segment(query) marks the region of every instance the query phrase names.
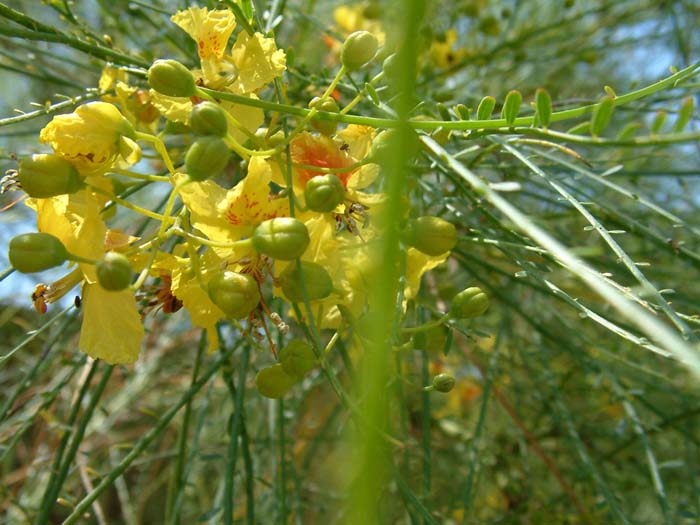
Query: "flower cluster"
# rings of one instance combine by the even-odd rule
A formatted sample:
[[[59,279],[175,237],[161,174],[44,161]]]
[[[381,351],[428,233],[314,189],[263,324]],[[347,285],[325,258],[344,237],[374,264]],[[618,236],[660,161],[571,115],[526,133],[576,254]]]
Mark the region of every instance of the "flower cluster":
[[[14,176],[16,184],[28,194],[27,204],[36,211],[38,232],[21,235],[9,246],[11,263],[18,271],[35,272],[70,262],[68,274],[57,282],[37,285],[32,301],[40,311],[80,284],[84,316],[79,349],[108,363],[133,363],[140,353],[146,316],[159,310],[167,314],[185,308],[193,325],[206,329],[211,350],[218,347],[217,324],[227,319],[253,337],[270,339],[269,323],[285,334],[290,328],[283,318],[312,315],[319,329],[351,326],[366,313],[375,270],[379,262],[373,247],[383,235],[381,216],[386,199],[382,192],[378,130],[362,125],[337,126],[340,109],[331,95],[342,75],[366,66],[376,55],[380,41],[367,31],[350,34],[340,53],[342,68],[329,88],[313,101],[292,127],[267,118],[261,108],[262,92],[280,80],[286,69],[285,54],[271,38],[241,29],[229,44],[236,30],[236,17],[229,11],[192,8],[176,13],[171,19],[196,42],[199,66],[191,70],[173,60],[157,60],[147,73],[150,90],[128,85],[124,73],[108,67],[99,85],[110,92],[100,101],[81,105],[71,114],[57,116],[41,131],[39,139],[54,151],[22,160]],[[403,221],[405,284],[402,294],[405,302],[417,295],[422,274],[445,261],[458,238],[454,225],[436,217],[412,217],[407,207]],[[273,396],[283,391],[316,362],[309,345],[298,341],[284,348],[279,365],[264,372],[257,381],[261,390]],[[169,186],[169,197],[162,209],[144,209],[126,197],[134,184]],[[124,208],[148,221],[142,234],[109,228],[114,208]],[[141,159],[140,143],[146,142],[159,155],[162,174],[143,173],[150,165]],[[298,307],[272,311],[272,296]]]

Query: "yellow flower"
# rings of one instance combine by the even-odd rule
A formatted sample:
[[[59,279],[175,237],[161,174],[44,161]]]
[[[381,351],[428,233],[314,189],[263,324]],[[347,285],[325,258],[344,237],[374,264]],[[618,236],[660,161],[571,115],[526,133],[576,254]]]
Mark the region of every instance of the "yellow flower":
[[[366,164],[352,170],[351,167],[367,156],[371,148],[371,144],[375,133],[371,127],[356,125],[350,125],[343,130],[337,133],[334,139],[321,135],[313,135],[307,132],[302,133],[293,139],[290,145],[293,164],[323,168],[341,169],[335,173],[349,193],[350,198],[354,198],[353,191],[369,186],[378,176],[378,164]],[[295,178],[294,183],[296,191],[302,191],[311,178],[325,174],[321,171],[316,171],[310,167],[297,166],[294,170]],[[275,180],[278,184],[286,186],[286,180]]]
[[[429,55],[434,65],[436,65],[441,68],[446,68],[458,62],[464,55],[464,49],[455,49],[454,45],[457,41],[458,37],[457,33],[453,28],[445,32],[444,38],[439,40],[435,39],[432,43],[429,51]]]
[[[229,39],[236,25],[235,15],[230,10],[216,10],[210,11],[206,8],[192,7],[186,10],[180,11],[171,17],[172,21],[190,35],[196,41],[199,55],[202,60],[213,58],[220,60],[223,56]]]
[[[244,142],[249,138],[244,129],[253,134],[264,121],[264,113],[262,109],[242,104],[237,104],[223,100],[219,105],[236,119],[243,129],[239,129],[229,122],[228,131],[238,142]],[[150,89],[151,102],[161,114],[171,121],[189,125],[191,115],[194,104],[190,99],[163,95]],[[255,99],[259,98],[254,94],[250,94],[249,97]]]
[[[135,131],[131,124],[114,105],[103,102],[92,102],[80,106],[71,114],[55,116],[40,132],[40,141],[49,144],[57,154],[69,161],[84,175],[95,174],[110,168],[119,156],[128,164],[136,163],[140,157],[140,149],[134,141]]]
[[[165,254],[152,270],[158,272],[164,270],[171,273],[170,291],[182,304],[189,314],[192,324],[207,330],[208,348],[210,352],[214,351],[220,346],[216,326],[217,321],[225,318],[224,314],[210,299],[206,289],[207,284],[213,272],[221,268],[222,262],[213,252],[208,251],[198,260],[199,274],[193,270],[192,261],[188,258]]]
[[[110,364],[130,364],[135,362],[138,357],[144,334],[144,330],[133,292],[128,289],[116,292],[103,289],[99,284],[84,283],[82,291],[82,302],[83,318],[79,343],[79,349],[96,359],[101,359]]]
[[[334,21],[341,31],[346,34],[362,30],[372,33],[376,36],[382,45],[385,40],[385,35],[382,29],[379,19],[370,19],[365,16],[365,5],[359,3],[352,6],[341,5],[334,9],[333,14]]]
[[[241,94],[254,92],[260,89],[283,73],[286,67],[286,57],[284,51],[276,48],[274,40],[270,38],[264,38],[262,34],[256,32],[252,37],[246,32],[241,32],[238,37],[232,49],[232,61],[237,70],[237,76],[231,87],[232,91]]]
[[[158,118],[160,114],[153,104],[148,90],[129,85],[127,72],[116,68],[107,66],[103,69],[98,84],[100,91],[107,92],[114,91],[114,95],[108,93],[101,98],[105,102],[119,105],[124,116],[136,127],[142,129],[152,134],[156,132]]]
[[[83,319],[79,344],[79,349],[96,359],[102,359],[111,364],[130,364],[137,359],[144,332],[133,292],[126,290],[115,292],[104,290],[96,281],[95,266],[85,263],[79,263],[79,268],[50,286],[41,285],[36,289],[42,291],[40,298],[35,298],[35,303],[43,304],[57,300],[79,282],[83,281],[82,296]],[[109,233],[100,216],[101,203],[93,194],[84,190],[70,195],[62,195],[46,199],[30,199],[28,204],[36,210],[38,231],[52,234],[60,239],[71,253],[93,260],[101,258],[106,246],[111,247],[124,236]]]
[[[272,178],[272,170],[268,162],[260,157],[253,157],[250,161],[247,176],[238,183],[235,187],[228,191],[211,181],[187,184],[180,191],[180,196],[184,204],[190,211],[191,224],[213,241],[222,242],[234,242],[252,235],[256,226],[267,219],[289,215],[289,206],[287,198],[277,198],[270,194],[269,184]],[[239,259],[251,254],[251,249],[237,250],[230,248],[213,248],[220,257],[228,259]]]

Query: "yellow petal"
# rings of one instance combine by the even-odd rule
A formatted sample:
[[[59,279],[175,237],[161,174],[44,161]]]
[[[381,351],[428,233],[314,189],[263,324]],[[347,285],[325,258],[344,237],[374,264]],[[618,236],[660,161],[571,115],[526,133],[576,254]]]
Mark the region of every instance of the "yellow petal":
[[[232,55],[233,61],[238,70],[238,77],[231,87],[236,93],[248,93],[258,90],[278,76],[282,74],[286,66],[286,57],[283,50],[278,50],[273,39],[265,37],[261,34],[256,32],[252,37],[243,30],[239,35],[232,49]]]
[[[229,38],[236,25],[235,15],[230,10],[214,10],[210,11],[206,8],[192,7],[186,10],[180,11],[171,17],[171,20],[185,31],[197,42],[198,52],[201,59],[206,59],[212,57],[219,59],[223,57]]]
[[[350,124],[344,129],[338,132],[335,136],[348,146],[347,151],[353,158],[360,160],[367,156],[371,149],[372,143],[376,134],[376,130],[369,126]]]
[[[253,157],[250,162],[247,176],[232,189],[228,192],[223,210],[225,219],[229,223],[231,230],[235,232],[236,237],[250,237],[257,225],[266,220],[276,217],[289,215],[289,201],[285,198],[271,198],[269,184],[272,178],[272,169],[268,162],[260,157]]]
[[[211,273],[220,266],[220,260],[214,256],[211,252],[207,252],[200,261],[202,265],[201,272],[202,282],[198,279],[195,273],[191,271],[188,259],[178,259],[180,266],[174,269],[172,273],[171,290],[174,295],[183,302],[183,305],[189,313],[192,324],[206,329],[208,337],[208,348],[210,352],[216,350],[219,345],[218,335],[216,329],[216,323],[225,317],[224,313],[211,301],[205,287]]]
[[[210,239],[219,242],[231,242],[238,239],[231,229],[230,223],[226,220],[224,211],[226,204],[227,191],[213,181],[188,183],[180,189],[179,195],[185,205],[190,211],[190,220],[192,225]]]
[[[161,94],[151,89],[149,92],[151,102],[156,109],[168,120],[185,124],[189,124],[190,115],[192,111],[193,105],[189,98],[177,97],[172,97]]]
[[[415,297],[419,290],[421,282],[422,275],[428,271],[443,263],[450,255],[449,251],[437,256],[430,256],[422,253],[414,248],[407,249],[406,264],[406,285],[404,295],[406,299],[411,299]]]
[[[140,316],[137,310],[136,301],[132,291],[126,290],[117,292],[107,291],[96,284],[86,284],[83,288],[82,302],[83,306],[83,320],[79,344],[79,349],[96,359],[101,359],[110,364],[132,364],[138,357],[144,332]]]
[[[40,141],[49,144],[57,154],[69,161],[83,174],[91,174],[108,169],[119,153],[119,138],[124,135],[133,137],[135,132],[132,125],[119,111],[114,105],[103,102],[92,102],[79,106],[74,113],[54,117],[40,132]]]
[[[247,105],[223,101],[220,106],[229,112],[243,128],[252,134],[261,126],[264,121],[264,113],[262,109]],[[230,124],[229,125],[229,132],[238,142],[245,143],[250,137],[244,131]],[[259,98],[251,93],[250,98]]]

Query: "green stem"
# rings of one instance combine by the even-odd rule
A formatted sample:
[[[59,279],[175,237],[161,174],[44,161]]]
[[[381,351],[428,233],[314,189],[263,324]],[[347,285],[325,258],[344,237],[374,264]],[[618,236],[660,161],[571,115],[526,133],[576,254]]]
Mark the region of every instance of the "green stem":
[[[434,321],[430,322],[414,327],[407,327],[401,328],[401,332],[405,334],[412,333],[417,333],[430,330],[431,329],[445,324],[447,320],[449,320],[450,316],[449,314],[445,314],[438,319]]]
[[[412,120],[407,121],[408,126],[415,130],[435,130],[439,128],[447,130],[464,130],[491,129],[531,126],[535,123],[535,115],[516,118],[511,126],[503,119],[476,120],[464,121]],[[262,100],[252,99],[240,95],[203,88],[199,89],[216,98],[254,107],[286,114],[307,117],[313,110]],[[694,64],[678,72],[655,83],[615,98],[614,105],[619,106],[641,99],[673,86],[677,83],[696,74],[699,64]],[[350,124],[359,124],[379,128],[397,128],[401,122],[395,119],[369,117],[338,113],[314,112],[312,117],[324,120],[328,120]],[[590,114],[597,108],[598,104],[591,104],[552,113],[551,122],[555,122],[577,118]]]
[[[30,29],[26,30],[3,24],[0,25],[0,34],[29,40],[60,43],[65,44],[78,50],[106,61],[129,65],[137,65],[145,68],[149,67],[150,63],[142,59],[120,53],[104,46],[99,46],[61,32],[50,26],[42,23],[22,13],[15,10],[0,2],[0,16],[13,21]]]
[[[238,389],[234,386],[231,372],[227,370],[224,373],[225,380],[234,402],[234,410],[231,419],[231,426],[229,436],[229,443],[228,456],[225,475],[225,484],[223,501],[224,511],[224,516],[223,521],[224,525],[233,525],[233,519],[234,497],[235,499],[234,484],[235,468],[237,460],[238,450],[238,443],[243,425],[245,383],[250,354],[250,345],[244,345],[243,349],[242,362],[239,369],[238,384]]]
[[[214,375],[228,359],[237,347],[235,346],[220,355],[218,359],[212,364],[195,384],[181,396],[177,403],[168,410],[145,435],[141,437],[130,452],[106,475],[101,479],[100,483],[77,504],[70,515],[65,519],[62,525],[72,525],[84,519],[83,515],[97,498],[114,483],[154,440],[168,425],[174,417]]]
[[[191,401],[186,403],[182,424],[178,438],[178,453],[173,478],[172,491],[168,498],[169,504],[167,506],[169,517],[169,522],[173,525],[180,525],[180,516],[179,512],[175,511],[175,506],[185,489],[184,468],[188,442],[189,425],[192,409]],[[206,346],[206,331],[202,330],[197,353],[191,377],[190,388],[194,386],[199,372],[203,354]]]
[[[168,171],[172,176],[175,173],[175,169],[164,142],[157,136],[142,132],[137,131],[136,136],[137,140],[143,140],[152,143],[155,150],[161,157],[165,164]]]
[[[115,168],[111,168],[110,172],[114,173],[139,180],[145,180],[155,182],[169,182],[170,178],[166,176],[144,174],[132,172],[132,171]]]
[[[65,434],[56,456],[55,467],[60,460],[61,465],[57,475],[49,484],[43,500],[41,511],[37,520],[37,525],[43,525],[48,522],[50,511],[59,494],[64,481],[68,475],[69,470],[81,443],[89,422],[112,373],[114,366],[109,364],[104,372],[103,376],[91,396],[90,401],[71,440],[70,445],[64,459],[60,458],[66,445],[69,434]],[[88,377],[84,384],[80,395],[84,396],[89,387],[90,380],[96,370],[99,361],[95,361]],[[76,416],[81,404],[77,401],[71,416]]]

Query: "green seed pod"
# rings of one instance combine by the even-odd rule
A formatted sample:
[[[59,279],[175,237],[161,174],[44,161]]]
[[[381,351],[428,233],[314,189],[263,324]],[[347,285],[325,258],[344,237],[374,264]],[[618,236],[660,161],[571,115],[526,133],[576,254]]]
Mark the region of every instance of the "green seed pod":
[[[191,113],[190,121],[190,125],[192,129],[196,134],[205,136],[210,135],[220,137],[226,136],[228,132],[228,124],[225,111],[216,103],[208,101],[204,101],[194,106]]]
[[[292,260],[302,255],[310,242],[309,234],[305,225],[297,219],[290,217],[280,217],[263,221],[256,229],[252,238],[253,247],[259,252],[274,259],[285,260]]]
[[[9,242],[9,259],[12,266],[18,271],[22,273],[31,273],[43,271],[63,264],[69,257],[67,250],[58,238],[48,233],[28,233],[16,236]]]
[[[128,259],[125,255],[117,252],[107,252],[101,261],[97,261],[96,268],[97,280],[101,287],[109,291],[117,291],[125,289],[130,285],[132,278],[132,269]]]
[[[453,105],[453,109],[454,113],[458,116],[459,120],[469,120],[471,116],[471,109],[465,105],[460,103],[454,106]]]
[[[345,199],[345,189],[339,178],[333,174],[326,174],[313,177],[307,183],[304,192],[306,206],[313,211],[324,213],[333,211]]]
[[[449,374],[445,373],[437,374],[433,379],[432,384],[433,390],[442,393],[448,393],[453,389],[455,385],[455,381],[454,377]]]
[[[684,130],[693,114],[694,108],[694,97],[687,97],[683,102],[678,111],[677,116],[676,122],[674,123],[673,132],[681,132]]]
[[[59,156],[48,154],[35,154],[31,158],[23,159],[19,164],[17,179],[26,193],[31,197],[38,198],[49,198],[54,196],[74,193],[84,187],[83,179],[71,163]]]
[[[372,0],[365,5],[362,13],[365,18],[370,20],[379,19],[382,14],[382,9],[376,0]]]
[[[402,235],[404,242],[409,245],[428,255],[435,256],[442,254],[451,250],[455,245],[457,241],[457,232],[455,226],[451,223],[440,218],[432,216],[423,216],[416,219],[410,219],[407,223]]]
[[[280,363],[275,365],[261,369],[257,374],[255,380],[256,386],[261,394],[266,397],[276,399],[281,399],[300,379],[287,374]]]
[[[665,111],[658,111],[656,114],[654,119],[650,128],[653,135],[654,134],[658,134],[661,130],[666,122],[667,114]]]
[[[516,90],[512,90],[507,94],[502,111],[502,118],[504,118],[509,126],[512,126],[518,115],[522,102],[522,96],[520,92]]]
[[[386,58],[383,62],[382,67],[383,72],[386,78],[391,81],[396,81],[399,76],[399,69],[398,56],[395,52]]]
[[[603,97],[595,109],[592,116],[590,130],[592,136],[596,137],[602,133],[607,127],[610,121],[614,107],[614,99],[609,95]]]
[[[230,151],[224,140],[217,136],[206,136],[198,139],[190,146],[185,158],[185,168],[187,173],[192,180],[201,181],[219,175],[228,164],[230,156]]]
[[[372,143],[370,152],[366,159],[367,161],[376,162],[383,162],[391,152],[392,148],[397,146],[398,134],[399,132],[395,129],[388,129],[382,131],[377,135]],[[407,143],[402,150],[405,157],[413,157],[421,146],[418,136],[412,129],[406,132],[410,134]]]
[[[302,275],[309,301],[322,299],[328,297],[333,290],[333,283],[328,273],[324,267],[316,263],[305,261],[301,261],[302,271],[300,273],[296,263],[291,264],[279,275],[278,282],[285,296],[290,302],[301,303],[304,301],[302,287]]]
[[[154,62],[148,71],[148,82],[151,88],[160,93],[167,96],[180,97],[190,97],[196,94],[197,89],[193,75],[185,66],[174,60],[163,60],[161,59]]]
[[[223,271],[215,275],[208,283],[208,294],[213,303],[221,309],[228,318],[235,319],[240,319],[248,316],[253,309],[257,306],[260,300],[260,295],[258,285],[255,279],[251,276],[247,274],[242,274],[231,271]]]
[[[487,120],[491,118],[495,105],[496,101],[494,97],[490,96],[484,96],[480,102],[477,109],[477,120]]]
[[[551,121],[552,109],[552,102],[549,94],[544,88],[537,88],[535,98],[536,112],[540,125],[547,129]]]
[[[366,31],[356,31],[349,35],[343,44],[341,52],[341,59],[342,63],[348,71],[354,71],[362,68],[374,58],[378,48],[378,40],[374,35]]]
[[[452,300],[449,312],[450,317],[457,319],[471,318],[481,316],[487,309],[489,305],[489,301],[487,295],[478,287],[470,287],[458,293]]]
[[[319,111],[331,113],[339,113],[339,107],[337,103],[333,98],[329,97],[322,100],[318,97],[314,97],[309,103],[309,107],[317,109]],[[314,128],[326,136],[330,136],[336,132],[338,123],[335,121],[326,120],[315,118],[310,122]]]
[[[318,361],[311,346],[305,341],[300,339],[296,339],[289,342],[286,347],[281,350],[279,357],[280,362],[286,374],[290,376],[299,378],[303,376],[318,365]]]

